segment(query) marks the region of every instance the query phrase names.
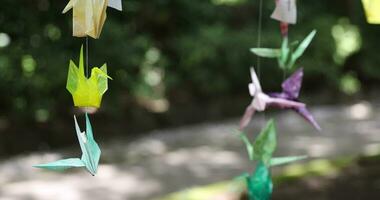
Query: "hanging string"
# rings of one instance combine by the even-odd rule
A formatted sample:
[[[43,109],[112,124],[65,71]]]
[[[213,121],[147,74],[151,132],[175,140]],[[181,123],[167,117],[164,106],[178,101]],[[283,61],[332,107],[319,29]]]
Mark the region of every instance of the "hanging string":
[[[257,44],[257,48],[261,48],[262,27],[262,23],[263,7],[263,0],[260,0],[259,3],[259,8],[258,25],[258,31]],[[257,56],[257,67],[258,77],[260,81],[261,79],[261,60],[260,56]],[[263,112],[264,121],[266,121],[266,114],[267,113]]]
[[[87,35],[86,40],[86,77],[89,78],[89,54],[88,56],[89,52],[89,40]]]
[[[89,40],[87,35],[86,38],[86,77],[89,78]],[[90,113],[91,111],[89,109],[89,107],[85,107],[87,108],[84,108],[84,111],[87,116],[89,111]]]
[[[257,48],[260,48],[261,46],[261,42],[262,26],[262,13],[263,1],[261,0],[259,2],[259,9],[258,26],[258,33],[257,44]],[[261,60],[260,56],[257,56],[257,64],[258,78],[261,79]]]

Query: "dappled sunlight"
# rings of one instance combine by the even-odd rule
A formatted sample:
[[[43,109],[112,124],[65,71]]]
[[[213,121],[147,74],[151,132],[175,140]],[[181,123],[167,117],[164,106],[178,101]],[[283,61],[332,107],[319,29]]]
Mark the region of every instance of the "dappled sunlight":
[[[9,35],[6,33],[1,32],[0,35],[0,48],[2,48],[6,47],[11,43],[11,39]]]
[[[329,141],[328,139],[324,139],[324,141],[322,140],[323,142],[320,141],[315,144],[311,143],[308,146],[308,155],[312,156],[313,157],[321,157],[330,155],[335,149],[334,146],[334,142]]]
[[[357,103],[348,107],[345,111],[350,118],[356,120],[362,120],[370,118],[372,114],[373,109],[371,104],[369,102],[363,101],[358,103]]]
[[[16,181],[6,185],[0,184],[0,192],[4,198],[19,199],[36,199],[40,200],[63,199],[75,199],[120,199],[120,197],[127,196],[135,197],[136,199],[145,197],[153,194],[161,190],[161,184],[155,180],[151,180],[143,175],[138,173],[133,173],[133,170],[129,172],[121,169],[117,166],[105,165],[99,165],[98,176],[92,177],[84,171],[72,170],[63,173],[51,172],[37,169],[29,172],[34,174],[32,179],[27,179],[21,182]],[[17,172],[20,169],[15,168],[11,169],[8,169],[7,173],[12,170]],[[1,175],[6,173],[1,169]],[[37,161],[39,159],[33,159],[33,161]]]
[[[334,57],[335,62],[342,64],[346,59],[348,57],[362,48],[362,37],[358,26],[351,24],[348,18],[343,18],[337,21],[339,22],[331,28],[331,33],[335,41],[336,51]]]
[[[68,182],[64,183],[60,182],[33,181],[27,181],[22,183],[16,183],[8,185],[2,188],[2,195],[5,199],[8,196],[12,196],[12,198],[24,199],[49,200],[53,199],[60,200],[68,200],[66,199],[75,200],[81,200],[81,193],[77,190],[73,184]]]
[[[168,111],[170,106],[170,102],[168,100],[165,95],[166,87],[164,80],[165,78],[165,70],[160,62],[162,61],[162,55],[161,50],[155,47],[152,47],[147,50],[145,54],[145,58],[141,65],[141,70],[140,75],[142,82],[136,88],[134,92],[137,98],[137,102],[151,112],[158,113],[162,113]]]
[[[372,156],[379,155],[380,153],[380,143],[373,143],[375,144],[370,144],[366,145],[363,149],[363,154],[367,156]]]

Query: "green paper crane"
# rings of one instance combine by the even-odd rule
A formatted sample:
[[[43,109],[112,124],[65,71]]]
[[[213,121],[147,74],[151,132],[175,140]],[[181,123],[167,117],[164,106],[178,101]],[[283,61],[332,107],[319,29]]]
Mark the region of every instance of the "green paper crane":
[[[303,54],[312,41],[315,35],[316,35],[316,31],[314,30],[299,44],[298,40],[294,42],[289,45],[288,37],[284,37],[282,43],[281,48],[277,49],[265,48],[250,48],[251,52],[260,57],[271,58],[276,58],[278,62],[280,68],[284,70],[291,70],[295,67],[296,62]]]
[[[101,151],[98,145],[94,139],[93,134],[92,128],[87,112],[86,115],[86,132],[81,132],[75,116],[74,115],[75,127],[80,146],[82,153],[81,159],[77,158],[71,158],[45,164],[36,165],[33,167],[46,169],[51,170],[62,171],[70,168],[74,168],[85,167],[90,174],[94,176],[97,172],[98,164],[100,159]]]
[[[245,178],[247,186],[249,199],[252,200],[269,200],[271,196],[273,187],[269,168],[273,166],[281,165],[301,160],[307,158],[307,156],[298,156],[286,157],[272,158],[272,154],[273,154],[275,150],[277,145],[276,132],[275,124],[273,119],[271,119],[257,137],[254,143],[252,144],[244,133],[240,133],[240,137],[246,146],[246,147],[250,160],[259,162],[254,173],[252,174],[244,174],[243,177]]]
[[[71,93],[73,97],[74,105],[78,107],[92,107],[99,108],[100,106],[103,94],[107,91],[108,87],[108,79],[113,79],[107,75],[107,66],[105,63],[101,68],[95,67],[91,69],[91,75],[88,79],[85,75],[84,69],[83,52],[83,45],[80,50],[80,54],[79,69],[71,59],[70,61],[67,83],[66,88]]]

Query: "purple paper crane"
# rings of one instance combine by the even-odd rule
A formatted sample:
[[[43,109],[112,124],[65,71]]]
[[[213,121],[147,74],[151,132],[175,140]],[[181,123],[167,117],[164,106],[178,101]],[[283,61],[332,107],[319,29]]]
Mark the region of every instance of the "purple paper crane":
[[[260,112],[265,110],[268,106],[273,107],[275,107],[284,109],[286,108],[301,109],[305,107],[306,106],[302,103],[290,100],[286,98],[282,98],[272,97],[264,93],[262,90],[260,83],[253,67],[250,70],[251,73],[252,83],[249,84],[249,90],[250,94],[253,98],[253,99],[251,103],[246,109],[245,113],[240,122],[240,130],[244,129],[249,123],[250,122],[253,115],[254,115],[255,111],[259,111]]]
[[[282,83],[282,87],[283,91],[280,93],[271,93],[268,95],[274,98],[279,98],[287,100],[296,101],[298,102],[298,99],[300,91],[302,85],[303,73],[303,68],[298,69],[298,70]],[[321,128],[307,108],[306,107],[302,107],[294,108],[292,109],[297,112],[299,114],[307,121],[316,129],[320,132]]]

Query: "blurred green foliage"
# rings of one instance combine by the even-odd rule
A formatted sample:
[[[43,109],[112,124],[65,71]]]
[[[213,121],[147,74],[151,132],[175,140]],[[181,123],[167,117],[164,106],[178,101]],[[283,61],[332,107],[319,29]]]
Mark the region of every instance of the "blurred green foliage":
[[[110,83],[110,89],[105,95],[102,110],[113,118],[140,115],[132,109],[147,109],[156,112],[163,112],[170,109],[169,105],[186,105],[195,102],[211,102],[216,99],[247,95],[247,84],[249,80],[249,67],[256,63],[256,56],[249,52],[250,48],[257,46],[257,36],[258,1],[245,0],[124,0],[124,12],[118,12],[108,8],[107,19],[100,40],[89,40],[89,64],[97,67],[107,61],[110,76],[114,78]],[[60,14],[67,1],[37,0],[2,0],[0,11],[0,103],[1,119],[6,118],[17,122],[34,123],[45,123],[62,116],[69,116],[73,104],[70,95],[65,89],[69,59],[76,60],[80,46],[86,39],[72,37],[72,14]],[[290,27],[290,40],[301,40],[314,28],[318,32],[313,42],[299,62],[305,69],[306,79],[304,91],[314,91],[320,89],[346,92],[350,95],[366,88],[359,85],[370,84],[380,79],[380,74],[378,50],[380,26],[366,24],[360,1],[354,0],[341,1],[321,0],[319,1],[298,1],[299,15],[299,24]],[[262,47],[278,47],[281,42],[278,23],[269,17],[274,7],[274,1],[264,1],[263,14]],[[265,89],[277,90],[284,76],[275,61],[262,59],[261,78]]]

